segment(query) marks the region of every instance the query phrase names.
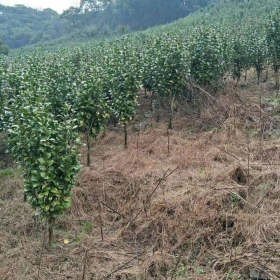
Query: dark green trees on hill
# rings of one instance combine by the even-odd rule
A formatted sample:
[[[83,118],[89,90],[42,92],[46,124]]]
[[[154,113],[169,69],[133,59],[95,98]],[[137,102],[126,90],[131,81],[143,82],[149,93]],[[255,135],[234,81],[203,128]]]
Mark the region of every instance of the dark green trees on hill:
[[[0,39],[0,55],[4,54],[2,55],[8,55],[9,51],[9,47],[3,44],[3,43]]]
[[[56,12],[51,9],[46,9],[42,11],[26,7],[23,5],[17,5],[13,7],[4,6],[0,4],[0,39],[7,45],[11,48],[17,48],[23,46],[53,39],[60,37],[63,33],[61,24],[59,20],[59,16]]]
[[[121,26],[125,26],[126,28],[131,30],[142,29],[170,22],[179,18],[187,16],[190,13],[202,7],[204,7],[212,3],[216,2],[216,0],[191,0],[187,1],[181,0],[137,0],[105,0],[101,1],[95,0],[81,0],[80,5],[80,10],[87,13],[81,13],[81,18],[86,15],[89,20],[97,24],[105,24],[111,28]]]
[[[139,30],[158,25],[170,22],[185,16],[194,11],[209,4],[216,2],[218,0],[189,0],[187,1],[181,0],[86,0],[81,0],[79,7],[71,7],[65,11],[60,15],[52,9],[37,10],[20,5],[16,5],[12,7],[5,6],[0,4],[0,39],[11,48],[18,48],[24,46],[43,42],[59,38],[65,35],[71,34],[72,38],[76,39],[93,37],[125,32],[126,31]]]

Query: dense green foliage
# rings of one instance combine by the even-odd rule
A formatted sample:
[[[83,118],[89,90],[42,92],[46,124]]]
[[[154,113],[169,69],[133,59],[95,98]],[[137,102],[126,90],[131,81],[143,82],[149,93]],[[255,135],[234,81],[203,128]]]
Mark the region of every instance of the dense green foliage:
[[[79,142],[79,138],[78,134],[74,132],[73,120],[57,121],[51,111],[51,104],[39,98],[35,99],[34,94],[25,89],[21,94],[19,99],[15,100],[6,110],[5,114],[11,118],[8,133],[8,147],[11,154],[18,163],[23,172],[24,182],[24,193],[26,198],[33,208],[37,210],[37,214],[46,219],[49,225],[49,241],[53,243],[53,227],[55,218],[61,215],[70,207],[72,190],[76,183],[76,176],[80,166],[78,159],[79,153],[75,144]]]
[[[53,227],[54,221],[57,216],[62,215],[64,211],[70,207],[71,191],[76,183],[76,176],[80,166],[78,159],[77,143],[79,143],[79,136],[75,130],[77,121],[69,116],[66,109],[59,109],[58,100],[54,98],[55,94],[51,91],[54,72],[50,71],[53,64],[43,66],[45,59],[41,60],[41,64],[39,64],[38,57],[26,57],[24,61],[17,61],[1,64],[0,72],[1,76],[1,110],[2,114],[1,123],[1,128],[8,132],[8,149],[10,153],[18,163],[23,172],[24,184],[24,193],[32,207],[36,209],[39,215],[47,220],[49,224],[50,241],[53,242]],[[48,75],[49,80],[44,80],[45,76]],[[58,94],[57,98],[61,98],[63,96]],[[15,68],[21,65],[21,69]],[[56,93],[61,91],[57,88]],[[59,100],[60,104],[64,101]]]
[[[268,47],[270,56],[269,55],[269,60],[272,64],[275,74],[277,87],[279,87],[279,80],[278,73],[280,66],[280,10],[277,10],[277,12],[271,15],[267,24],[266,33],[266,35],[268,43]]]

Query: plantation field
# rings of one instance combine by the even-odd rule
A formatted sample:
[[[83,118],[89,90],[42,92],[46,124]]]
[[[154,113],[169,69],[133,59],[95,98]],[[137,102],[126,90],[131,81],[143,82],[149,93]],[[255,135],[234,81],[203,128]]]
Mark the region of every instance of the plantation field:
[[[279,201],[278,188],[280,127],[279,123],[280,15],[276,0],[243,1],[225,0],[217,3],[186,18],[164,26],[109,39],[46,49],[38,47],[13,52],[11,56],[0,56],[0,250],[0,279],[232,279],[279,279]]]
[[[129,143],[127,150],[123,146],[122,126],[111,126],[91,144],[91,155],[93,159],[90,167],[86,167],[87,157],[87,147],[81,147],[81,159],[83,167],[78,177],[78,183],[73,192],[71,208],[61,217],[57,218],[54,234],[55,241],[49,248],[46,224],[38,221],[30,206],[23,201],[22,181],[16,169],[1,169],[0,174],[0,245],[1,279],[204,279],[276,279],[280,278],[279,243],[280,234],[279,221],[279,114],[279,106],[272,72],[268,72],[270,79],[264,82],[266,73],[261,74],[259,86],[254,71],[250,69],[246,83],[243,75],[237,89],[234,81],[229,81],[227,87],[217,93],[214,101],[206,94],[200,107],[193,108],[188,102],[180,104],[173,119],[173,129],[168,131],[168,105],[163,105],[159,120],[156,111],[151,110],[149,92],[147,98],[141,93],[135,118],[128,128]]]

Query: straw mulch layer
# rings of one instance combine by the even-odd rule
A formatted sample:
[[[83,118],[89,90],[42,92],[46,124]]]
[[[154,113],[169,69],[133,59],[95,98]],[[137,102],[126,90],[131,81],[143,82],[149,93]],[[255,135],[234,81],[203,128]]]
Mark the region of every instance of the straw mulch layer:
[[[0,279],[11,280],[22,279],[204,279],[280,279],[280,191],[279,187],[280,161],[280,139],[278,135],[278,120],[275,111],[264,106],[265,98],[258,99],[258,93],[240,88],[237,93],[229,89],[213,99],[204,97],[204,104],[199,115],[194,115],[188,105],[180,109],[173,121],[173,130],[167,130],[167,120],[163,114],[159,123],[155,122],[153,114],[141,119],[140,113],[137,121],[145,123],[144,128],[135,132],[131,124],[128,149],[123,149],[123,136],[121,130],[109,130],[92,145],[92,167],[84,167],[80,173],[78,186],[74,190],[72,207],[65,215],[57,220],[55,234],[56,243],[47,248],[46,226],[34,217],[34,212],[23,200],[21,180],[13,176],[0,181]],[[148,110],[149,101],[142,98],[140,110]],[[82,161],[85,162],[85,150],[82,150]]]

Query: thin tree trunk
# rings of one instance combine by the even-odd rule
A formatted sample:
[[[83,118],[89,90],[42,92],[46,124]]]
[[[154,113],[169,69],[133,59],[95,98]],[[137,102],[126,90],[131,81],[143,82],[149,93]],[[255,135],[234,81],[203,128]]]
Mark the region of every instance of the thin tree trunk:
[[[167,130],[168,144],[168,157],[170,154],[170,140],[169,129]]]
[[[266,76],[265,80],[268,81],[268,77],[269,67],[267,64],[266,71]]]
[[[174,107],[175,94],[172,94],[171,92],[170,97],[170,114],[169,125],[168,127],[171,131],[173,128],[172,121],[173,117]]]
[[[87,148],[87,166],[89,167],[91,164],[90,149],[90,137],[88,131],[86,134],[86,140],[87,144],[86,142]]]
[[[279,70],[275,71],[275,79],[276,89],[279,89],[279,71],[277,71]]]
[[[245,71],[245,81],[247,81],[247,68]]]
[[[128,147],[127,142],[127,137],[128,139],[127,134],[127,126],[125,122],[124,127],[124,147],[127,148]]]
[[[53,218],[49,218],[49,230],[48,228],[49,232],[49,244],[52,244],[54,241],[54,225],[55,219]]]
[[[168,129],[172,130],[173,129],[172,122],[172,113],[170,113],[169,123],[168,128]]]
[[[157,107],[157,122],[159,122],[160,118],[160,108],[161,100],[159,94],[157,94],[157,104],[158,102]]]
[[[236,92],[237,91],[239,79],[237,77],[236,82],[236,84],[234,86],[234,91]]]
[[[153,112],[153,103],[154,97],[154,93],[152,90],[151,95],[151,109]]]

